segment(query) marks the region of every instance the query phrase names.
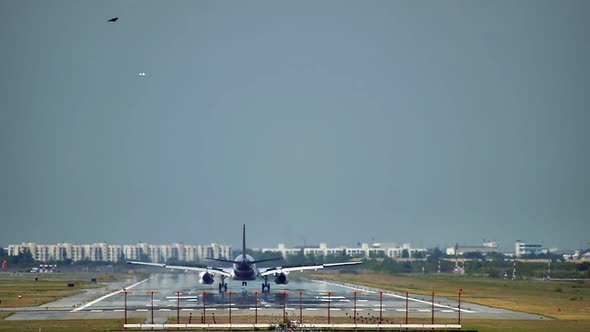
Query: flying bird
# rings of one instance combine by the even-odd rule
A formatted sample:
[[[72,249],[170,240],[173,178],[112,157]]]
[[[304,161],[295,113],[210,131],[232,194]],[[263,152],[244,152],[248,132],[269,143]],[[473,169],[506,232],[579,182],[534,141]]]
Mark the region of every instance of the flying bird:
[[[110,19],[109,18],[108,22],[116,22],[118,19],[118,17],[114,17]]]

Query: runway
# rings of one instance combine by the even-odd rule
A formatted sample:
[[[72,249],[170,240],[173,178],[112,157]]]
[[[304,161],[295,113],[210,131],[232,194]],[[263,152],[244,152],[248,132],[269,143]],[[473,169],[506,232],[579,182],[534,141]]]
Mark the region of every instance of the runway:
[[[20,309],[7,320],[121,318],[127,312],[129,317],[151,317],[153,311],[155,321],[161,322],[178,313],[184,317],[200,317],[205,311],[207,319],[227,315],[230,307],[234,316],[246,315],[281,316],[284,309],[288,317],[299,317],[300,313],[305,316],[328,316],[328,309],[331,317],[357,317],[373,321],[381,314],[384,320],[399,321],[406,316],[406,301],[405,294],[393,293],[384,293],[380,296],[379,290],[359,286],[329,283],[294,277],[290,277],[288,285],[280,285],[272,284],[270,294],[261,294],[261,281],[251,282],[243,288],[240,282],[228,280],[228,289],[231,293],[219,294],[217,284],[209,285],[200,285],[197,273],[161,273],[144,280],[129,280],[125,283],[111,284],[99,293],[95,291],[67,298],[38,307]],[[407,301],[408,316],[412,318],[430,318],[434,309],[435,318],[458,318],[458,303],[456,299],[436,298],[433,305],[430,297],[418,296],[410,294]],[[500,319],[540,319],[538,315],[517,312],[461,302],[461,316],[465,319],[473,318]],[[127,294],[123,293],[123,288],[127,289]]]

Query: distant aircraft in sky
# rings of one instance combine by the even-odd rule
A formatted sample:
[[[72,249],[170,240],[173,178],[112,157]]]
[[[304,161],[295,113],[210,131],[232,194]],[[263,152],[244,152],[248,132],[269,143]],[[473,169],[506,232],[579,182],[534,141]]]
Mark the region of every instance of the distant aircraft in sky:
[[[108,22],[118,22],[116,21],[120,18],[116,17],[114,17],[110,19],[109,18]]]
[[[242,281],[242,286],[246,286],[248,281],[252,281],[260,277],[264,279],[264,283],[262,283],[262,292],[270,292],[270,285],[268,282],[268,276],[274,276],[274,282],[277,284],[288,284],[287,275],[292,271],[315,270],[326,268],[361,264],[363,261],[355,261],[335,263],[302,265],[296,266],[264,268],[256,268],[256,263],[284,259],[280,257],[268,259],[256,260],[251,256],[246,254],[246,239],[245,224],[243,224],[243,231],[242,254],[237,256],[233,261],[224,259],[208,258],[206,259],[228,263],[233,263],[232,268],[220,268],[204,266],[192,266],[172,265],[132,261],[126,262],[129,264],[143,265],[182,270],[187,270],[199,272],[199,283],[204,284],[214,284],[214,275],[219,274],[221,279],[219,286],[219,292],[227,291],[227,283],[224,282],[226,278]]]

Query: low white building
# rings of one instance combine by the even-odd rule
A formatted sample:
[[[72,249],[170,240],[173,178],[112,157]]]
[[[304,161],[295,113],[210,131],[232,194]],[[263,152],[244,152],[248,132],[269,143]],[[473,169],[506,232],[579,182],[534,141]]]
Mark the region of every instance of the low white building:
[[[201,260],[207,257],[212,257],[226,259],[231,259],[232,246],[215,243],[208,245],[183,245],[179,244],[167,245],[155,245],[144,243],[139,243],[135,245],[114,245],[105,243],[85,244],[73,244],[69,243],[47,244],[24,243],[20,244],[12,244],[8,246],[8,255],[15,256],[28,250],[35,261],[45,262],[52,261],[62,261],[68,259],[75,261],[80,261],[84,260],[110,262],[118,262],[122,260],[139,260],[146,257],[152,262],[157,263],[163,263],[171,259],[182,261],[196,261]]]
[[[544,249],[542,244],[530,243],[523,242],[519,240],[518,239],[515,243],[515,256],[518,257],[525,255],[532,255],[530,254],[536,255],[540,254],[548,252],[547,251],[547,249]]]
[[[375,243],[371,245],[364,243],[359,247],[346,247],[342,246],[336,247],[328,247],[327,243],[322,243],[318,246],[308,246],[304,247],[288,248],[283,244],[279,243],[277,248],[262,248],[256,250],[263,252],[272,252],[279,253],[285,258],[289,255],[295,255],[303,253],[304,255],[327,256],[331,255],[338,256],[342,256],[346,255],[354,257],[361,257],[365,258],[374,257],[380,257],[401,258],[405,249],[407,252],[410,259],[413,256],[417,253],[426,253],[426,249],[416,248],[412,248],[410,244],[403,244],[401,247],[394,243]]]

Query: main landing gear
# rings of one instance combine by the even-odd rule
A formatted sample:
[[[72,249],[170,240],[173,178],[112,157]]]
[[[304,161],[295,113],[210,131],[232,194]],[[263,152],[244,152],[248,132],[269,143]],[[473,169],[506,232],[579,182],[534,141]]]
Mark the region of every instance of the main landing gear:
[[[266,292],[270,292],[270,284],[268,282],[268,276],[264,276],[264,280],[265,280],[263,284],[262,282],[262,293],[265,293],[265,288],[266,290]]]
[[[226,276],[221,276],[221,282],[219,284],[219,293],[222,293],[227,292],[227,283],[225,281]]]
[[[247,282],[246,281],[242,281],[242,285],[243,287],[247,286]]]

